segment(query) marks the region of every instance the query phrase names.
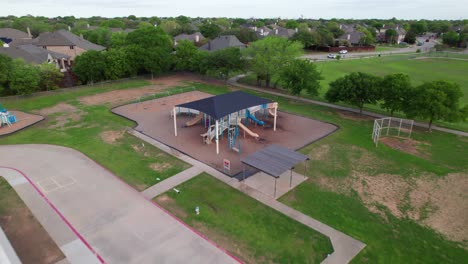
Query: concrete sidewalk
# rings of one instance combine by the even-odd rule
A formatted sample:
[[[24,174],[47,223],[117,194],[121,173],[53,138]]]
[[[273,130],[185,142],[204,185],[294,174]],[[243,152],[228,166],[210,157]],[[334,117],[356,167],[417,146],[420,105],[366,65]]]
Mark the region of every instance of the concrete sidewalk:
[[[140,132],[130,129],[129,133],[151,144],[172,155],[176,156],[180,159],[206,172],[221,181],[233,187],[285,215],[321,233],[330,238],[334,251],[331,255],[326,258],[322,263],[335,264],[349,263],[366,245],[360,241],[353,238],[304,214],[285,205],[279,202],[273,197],[251,187],[246,184],[228,176],[209,166],[184,154],[180,153]],[[155,187],[163,182],[153,186]]]
[[[229,79],[228,82],[230,85],[238,87],[278,96],[303,102],[332,108],[336,109],[355,113],[359,113],[359,109],[348,107],[341,106],[329,103],[299,97],[286,94],[256,87],[248,85],[240,84],[237,81],[241,78],[246,77],[245,73],[240,75],[236,76]],[[460,131],[446,128],[440,127],[433,125],[432,128],[434,130],[453,134],[461,136],[468,136],[467,132]],[[373,117],[378,118],[388,117],[387,116],[367,111],[363,111],[362,114]],[[428,124],[418,122],[414,122],[414,126],[424,128],[428,128]]]
[[[149,199],[152,199],[157,196],[192,178],[198,175],[204,171],[196,166],[194,166],[177,174],[161,182],[150,187],[142,192],[142,195]]]
[[[13,167],[24,173],[45,197],[40,197],[27,181],[18,176],[18,172],[2,168],[0,175],[6,175],[9,182],[13,182],[20,196],[63,251],[70,263],[97,263],[98,259],[90,251],[95,251],[107,263],[154,263],[157,259],[157,263],[238,263],[238,260],[232,257],[218,247],[148,200],[135,190],[108,171],[81,153],[68,148],[48,145],[13,145],[9,146],[0,146],[0,158],[3,166]],[[57,211],[51,212],[52,205]],[[58,212],[64,218],[57,217]],[[65,220],[70,226],[64,225]],[[76,256],[75,260],[69,257]],[[78,239],[77,235],[84,239]],[[71,232],[72,228],[76,233]]]

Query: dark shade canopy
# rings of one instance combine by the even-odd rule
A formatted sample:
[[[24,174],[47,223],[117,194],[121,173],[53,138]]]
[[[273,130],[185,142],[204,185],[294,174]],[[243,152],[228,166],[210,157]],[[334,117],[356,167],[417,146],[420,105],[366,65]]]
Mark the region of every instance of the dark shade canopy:
[[[258,169],[276,178],[278,178],[285,172],[294,168],[294,166],[301,162],[309,159],[309,157],[300,153],[294,151],[277,145],[271,145],[246,157],[241,158],[241,162],[248,165]]]
[[[192,109],[197,110],[210,116],[216,119],[222,118],[230,114],[255,106],[271,103],[271,101],[267,99],[262,98],[239,91],[236,91],[199,100],[177,105],[177,107],[183,107]]]

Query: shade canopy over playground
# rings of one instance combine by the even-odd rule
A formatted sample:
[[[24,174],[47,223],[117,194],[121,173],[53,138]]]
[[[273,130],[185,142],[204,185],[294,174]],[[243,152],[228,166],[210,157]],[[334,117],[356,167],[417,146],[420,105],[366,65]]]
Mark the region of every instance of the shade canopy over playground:
[[[177,105],[177,107],[182,107],[197,110],[210,116],[215,119],[219,119],[225,117],[225,116],[250,107],[267,104],[273,102],[269,100],[259,97],[245,93],[240,91],[236,91],[199,100]]]
[[[310,159],[308,156],[302,154],[278,145],[271,145],[248,156],[241,158],[241,162],[250,166],[258,169],[278,179],[281,175],[289,170],[291,170],[299,163]]]

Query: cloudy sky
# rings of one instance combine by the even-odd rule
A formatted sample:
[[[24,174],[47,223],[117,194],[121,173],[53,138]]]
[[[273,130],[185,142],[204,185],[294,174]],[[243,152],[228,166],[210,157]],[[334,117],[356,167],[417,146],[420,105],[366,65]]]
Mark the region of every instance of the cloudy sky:
[[[132,15],[141,16],[174,16],[183,15],[193,17],[241,17],[246,18],[255,17],[259,18],[266,17],[297,18],[301,17],[308,18],[390,18],[394,17],[404,19],[468,19],[468,0],[319,0],[189,0],[59,0],[0,0],[0,16],[12,15],[19,16],[30,14],[50,17],[74,15],[76,17],[87,17],[94,16],[115,17]]]

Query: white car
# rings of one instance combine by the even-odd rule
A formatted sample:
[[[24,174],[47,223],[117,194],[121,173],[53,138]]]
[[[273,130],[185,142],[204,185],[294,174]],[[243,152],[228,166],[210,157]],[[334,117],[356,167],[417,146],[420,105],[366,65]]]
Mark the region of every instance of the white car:
[[[334,59],[336,58],[336,55],[332,54],[328,54],[327,57],[327,58]]]
[[[346,50],[340,50],[339,53],[341,54],[345,54],[349,52]]]

